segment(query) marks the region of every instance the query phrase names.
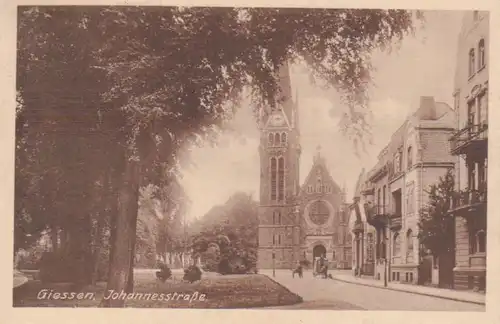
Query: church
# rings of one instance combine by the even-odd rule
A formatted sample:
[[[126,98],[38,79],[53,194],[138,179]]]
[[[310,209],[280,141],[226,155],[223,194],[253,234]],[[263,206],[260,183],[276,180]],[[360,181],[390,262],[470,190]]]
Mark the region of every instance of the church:
[[[284,64],[279,70],[279,79],[281,100],[265,113],[261,113],[260,134],[260,193],[257,268],[262,269],[292,269],[300,261],[308,261],[312,263],[315,257],[324,256],[328,259],[330,268],[351,268],[351,235],[348,228],[348,214],[349,206],[346,202],[346,192],[334,180],[330,174],[325,159],[321,154],[321,147],[318,148],[304,184],[300,184],[300,159],[301,153],[299,119],[297,99],[292,99],[292,89],[288,64]]]

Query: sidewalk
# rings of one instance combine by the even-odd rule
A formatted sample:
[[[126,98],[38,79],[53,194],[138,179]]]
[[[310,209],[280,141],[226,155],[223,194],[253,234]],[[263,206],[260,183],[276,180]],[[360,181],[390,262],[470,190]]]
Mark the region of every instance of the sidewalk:
[[[339,271],[330,271],[334,279],[339,281],[384,289],[399,291],[446,299],[471,303],[482,305],[485,305],[485,294],[478,293],[470,291],[459,291],[455,290],[421,286],[407,284],[388,282],[388,286],[384,288],[384,281],[367,278],[354,277],[351,273],[343,273]]]

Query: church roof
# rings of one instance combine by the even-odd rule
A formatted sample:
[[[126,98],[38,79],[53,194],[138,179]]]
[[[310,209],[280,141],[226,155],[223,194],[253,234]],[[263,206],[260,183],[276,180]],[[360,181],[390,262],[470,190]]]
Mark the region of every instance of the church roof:
[[[330,182],[332,186],[333,192],[343,192],[339,185],[335,182],[328,169],[325,158],[321,154],[321,146],[317,146],[317,151],[313,159],[313,164],[304,182],[301,187],[301,192],[305,191],[306,187],[315,173],[316,169],[322,169],[324,172],[324,177]]]

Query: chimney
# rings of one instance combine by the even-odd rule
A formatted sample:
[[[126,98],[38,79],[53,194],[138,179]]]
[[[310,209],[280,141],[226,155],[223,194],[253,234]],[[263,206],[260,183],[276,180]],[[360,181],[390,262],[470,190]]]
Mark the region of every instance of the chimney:
[[[419,115],[420,119],[425,120],[435,120],[436,118],[436,107],[434,97],[430,96],[421,96],[420,100]]]

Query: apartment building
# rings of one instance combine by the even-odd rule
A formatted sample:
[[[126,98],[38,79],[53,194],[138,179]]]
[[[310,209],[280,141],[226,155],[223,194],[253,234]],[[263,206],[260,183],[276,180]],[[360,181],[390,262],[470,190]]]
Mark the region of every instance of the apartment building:
[[[481,11],[470,11],[464,15],[462,27],[458,40],[457,59],[454,88],[454,107],[457,123],[457,131],[450,140],[451,146],[451,152],[456,158],[456,165],[455,172],[457,193],[452,200],[451,213],[455,218],[455,251],[454,288],[463,289],[486,290],[486,228],[488,132],[488,104],[489,54],[487,49],[489,42],[489,13]]]
[[[361,192],[366,219],[366,223],[375,229],[373,275],[376,279],[417,284],[432,281],[432,259],[424,258],[418,239],[418,230],[419,212],[427,202],[428,196],[425,190],[454,166],[454,159],[449,150],[450,146],[449,138],[455,132],[455,113],[446,103],[436,102],[433,97],[421,97],[418,109],[410,115],[392,136],[389,142],[379,154],[377,164],[365,175],[364,188]],[[364,262],[369,264],[367,252]],[[353,242],[354,251],[357,243]]]

